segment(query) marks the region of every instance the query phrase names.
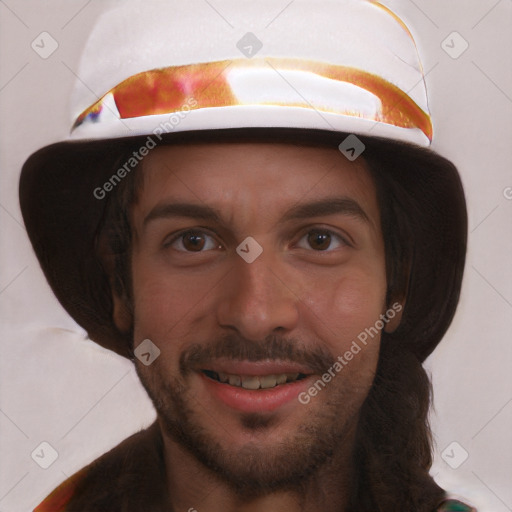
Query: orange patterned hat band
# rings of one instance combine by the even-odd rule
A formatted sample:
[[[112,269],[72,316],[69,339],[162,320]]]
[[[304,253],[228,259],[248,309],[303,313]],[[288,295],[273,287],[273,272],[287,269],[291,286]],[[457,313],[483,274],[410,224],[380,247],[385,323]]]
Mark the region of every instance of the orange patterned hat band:
[[[166,67],[138,73],[120,83],[78,116],[73,129],[85,123],[100,123],[112,118],[125,119],[175,113],[187,105],[190,110],[243,106],[263,107],[268,106],[292,107],[316,110],[321,116],[325,113],[359,118],[403,128],[420,129],[428,139],[432,140],[432,125],[430,116],[411,99],[408,94],[383,78],[359,69],[309,60],[267,57],[263,59],[239,59]]]

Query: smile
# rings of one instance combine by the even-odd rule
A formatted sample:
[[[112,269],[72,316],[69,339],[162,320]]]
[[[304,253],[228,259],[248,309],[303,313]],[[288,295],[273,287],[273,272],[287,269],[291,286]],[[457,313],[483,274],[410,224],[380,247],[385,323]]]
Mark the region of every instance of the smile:
[[[209,370],[202,370],[203,374],[209,378],[218,382],[228,384],[228,385],[249,390],[267,389],[271,389],[277,386],[298,381],[306,378],[306,375],[302,373],[287,373],[264,375],[259,376],[253,375],[246,375],[230,374],[222,372],[217,372]]]
[[[196,372],[200,376],[204,392],[207,399],[238,412],[253,413],[273,412],[284,407],[292,407],[297,401],[297,396],[309,386],[314,376],[312,369],[305,365],[295,362],[271,360],[248,361],[217,359],[204,368],[197,368]]]

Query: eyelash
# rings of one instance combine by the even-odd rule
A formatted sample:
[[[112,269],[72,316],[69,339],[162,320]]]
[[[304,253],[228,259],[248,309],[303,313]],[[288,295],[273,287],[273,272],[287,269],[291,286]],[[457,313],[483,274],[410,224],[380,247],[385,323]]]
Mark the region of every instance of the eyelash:
[[[217,238],[218,235],[210,233],[203,229],[199,228],[197,229],[188,229],[180,232],[174,235],[171,239],[164,242],[163,247],[168,248],[172,246],[176,242],[183,239],[183,237],[189,234],[204,235],[211,238]],[[192,253],[195,251],[179,250],[177,252],[187,252]],[[218,243],[217,242],[216,247],[222,244]],[[206,251],[196,251],[199,252],[208,252]]]
[[[308,230],[303,232],[298,240],[297,244],[307,236],[315,232],[328,235],[339,240],[341,246],[353,247],[353,243],[347,240],[348,236],[344,236],[332,230],[326,228],[310,227]],[[175,234],[171,239],[164,242],[163,247],[167,249],[173,245],[176,241],[183,240],[183,237],[189,234],[205,235],[211,238],[219,238],[216,233],[213,234],[203,229],[200,228],[196,229],[188,229]],[[201,253],[207,252],[213,249],[197,251],[189,251],[185,249],[174,249],[179,252],[188,253],[192,253],[196,252]],[[317,250],[317,251],[311,248],[305,250],[310,250],[319,253],[325,253],[332,252],[334,249]],[[216,244],[215,248],[218,248],[223,244],[217,243]]]
[[[331,236],[331,242],[333,241],[332,239],[336,239],[340,242],[340,246],[346,246],[353,247],[353,244],[348,241],[347,237],[340,234],[332,230],[324,228],[314,228],[310,228],[300,236],[298,243],[306,237],[313,233],[326,234]],[[323,253],[332,252],[334,249],[327,248],[329,249],[315,251],[314,249],[309,249],[318,253]]]

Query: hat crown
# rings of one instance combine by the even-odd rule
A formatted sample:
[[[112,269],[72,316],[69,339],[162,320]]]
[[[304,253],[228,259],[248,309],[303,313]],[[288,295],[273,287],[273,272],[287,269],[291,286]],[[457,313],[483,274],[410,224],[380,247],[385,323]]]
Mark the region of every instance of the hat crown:
[[[300,61],[322,63],[360,70],[385,80],[402,91],[427,115],[429,114],[423,71],[411,33],[400,19],[380,3],[368,0],[296,0],[282,5],[274,0],[216,0],[215,5],[199,0],[178,1],[174,0],[113,0],[99,18],[87,43],[80,66],[79,76],[72,100],[72,123],[78,115],[113,88],[130,77],[149,70],[192,64],[235,61],[248,58],[241,51],[239,42],[245,37],[254,38],[259,47],[255,56],[259,58],[296,59]],[[307,102],[309,92],[303,92]],[[329,126],[316,126],[325,129]]]

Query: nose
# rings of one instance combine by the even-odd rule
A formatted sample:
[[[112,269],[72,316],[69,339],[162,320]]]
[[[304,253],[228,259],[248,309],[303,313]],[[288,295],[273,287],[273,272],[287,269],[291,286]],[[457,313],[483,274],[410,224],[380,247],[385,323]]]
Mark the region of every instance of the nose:
[[[299,313],[297,308],[299,299],[293,292],[287,282],[283,272],[262,255],[252,263],[248,263],[240,258],[234,264],[233,271],[228,275],[224,284],[223,293],[217,307],[217,321],[221,327],[236,330],[239,334],[247,339],[255,341],[262,341],[267,335],[292,331],[298,325]]]

